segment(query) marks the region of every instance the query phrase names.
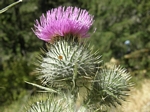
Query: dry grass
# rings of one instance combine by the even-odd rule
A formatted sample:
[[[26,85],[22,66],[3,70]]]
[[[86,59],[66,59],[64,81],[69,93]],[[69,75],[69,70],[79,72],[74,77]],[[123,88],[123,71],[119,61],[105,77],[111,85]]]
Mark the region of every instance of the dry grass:
[[[127,100],[127,102],[124,102],[122,105],[122,107],[119,107],[119,110],[122,112],[150,112],[150,80],[144,80],[142,83],[140,88],[136,88],[132,89],[131,94]]]

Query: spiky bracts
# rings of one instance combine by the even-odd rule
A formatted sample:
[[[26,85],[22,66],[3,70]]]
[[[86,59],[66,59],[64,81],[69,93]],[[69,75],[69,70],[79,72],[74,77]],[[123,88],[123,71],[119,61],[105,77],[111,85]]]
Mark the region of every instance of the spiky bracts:
[[[99,56],[96,52],[94,53],[92,48],[88,45],[87,46],[84,42],[82,43],[75,40],[71,37],[64,37],[67,39],[63,39],[63,37],[62,37],[56,41],[52,44],[51,43],[47,45],[47,50],[44,54],[44,57],[41,58],[39,68],[38,66],[38,70],[40,74],[39,78],[42,79],[42,83],[45,84],[51,85],[64,88],[67,86],[70,86],[71,88],[78,85],[79,84],[73,85],[77,82],[84,82],[84,80],[89,81],[87,80],[92,80],[100,66],[101,60],[101,56]]]
[[[130,79],[131,77],[127,71],[123,68],[119,66],[114,66],[111,68],[106,68],[106,67],[101,70],[97,74],[93,83],[93,90],[91,91],[90,98],[89,97],[91,104],[92,104],[100,108],[100,107],[105,106],[117,106],[115,105],[120,104],[121,106],[121,100],[125,101],[126,96],[130,95],[128,94],[128,90],[129,92],[131,85],[132,87],[132,83],[130,83]]]
[[[43,94],[34,96],[36,98],[32,99],[33,100],[24,108],[26,108],[26,112],[75,112],[76,108],[75,110],[74,102],[71,96],[69,95],[61,94],[60,96],[56,96],[52,94],[44,94],[42,95]],[[87,112],[87,108],[82,106],[78,111],[79,112]],[[30,104],[32,102],[31,106]]]

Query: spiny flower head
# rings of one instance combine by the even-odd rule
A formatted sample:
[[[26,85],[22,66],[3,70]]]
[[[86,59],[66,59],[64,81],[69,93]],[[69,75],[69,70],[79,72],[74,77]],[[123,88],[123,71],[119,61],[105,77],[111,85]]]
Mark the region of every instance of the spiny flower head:
[[[125,69],[120,66],[114,66],[110,67],[104,67],[101,71],[97,72],[95,79],[95,81],[93,85],[93,90],[90,97],[88,97],[93,99],[90,99],[91,103],[96,106],[102,107],[103,106],[115,106],[115,108],[117,104],[120,104],[121,106],[122,101],[125,101],[125,98],[130,95],[127,93],[131,90],[130,89],[133,85],[130,81],[131,77],[129,73]]]
[[[39,57],[39,62],[40,62],[37,67],[37,71],[39,74],[39,79],[41,79],[43,84],[46,85],[56,85],[60,86],[60,83],[64,81],[65,82],[72,82],[75,78],[79,78],[75,80],[78,81],[84,78],[87,79],[89,79],[94,76],[98,69],[102,61],[101,58],[102,57],[98,55],[97,52],[93,52],[93,48],[90,48],[90,45],[88,45],[84,43],[77,43],[72,40],[69,40],[73,37],[70,37],[66,36],[66,39],[70,39],[68,40],[66,40],[62,38],[58,41],[54,43],[51,43],[47,44],[47,52],[43,51],[44,55]],[[71,86],[69,83],[69,87]],[[62,85],[65,83],[61,84]]]
[[[93,16],[91,15],[85,10],[79,9],[81,8],[74,7],[68,6],[70,7],[64,7],[60,6],[60,7],[52,9],[48,11],[47,11],[46,15],[43,14],[40,18],[40,20],[36,20],[36,22],[33,30],[35,34],[38,38],[47,42],[48,42],[53,38],[57,37],[58,36],[62,36],[71,35],[83,38],[86,37],[88,37],[88,35],[87,33],[93,23]]]

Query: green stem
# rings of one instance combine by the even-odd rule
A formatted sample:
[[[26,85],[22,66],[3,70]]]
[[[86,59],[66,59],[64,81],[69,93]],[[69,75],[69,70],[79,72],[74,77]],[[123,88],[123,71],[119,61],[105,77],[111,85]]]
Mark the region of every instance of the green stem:
[[[76,82],[75,82],[77,75],[77,62],[74,67],[74,72],[72,81],[73,83],[72,91],[73,91],[76,85]]]
[[[20,1],[17,1],[11,4],[4,8],[0,10],[0,14],[1,14],[6,11],[13,6],[21,2],[22,2],[22,0],[18,0]]]

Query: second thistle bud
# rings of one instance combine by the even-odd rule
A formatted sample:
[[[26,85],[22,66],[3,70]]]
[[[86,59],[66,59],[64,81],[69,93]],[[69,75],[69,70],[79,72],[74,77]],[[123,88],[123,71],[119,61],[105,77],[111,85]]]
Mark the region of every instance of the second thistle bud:
[[[121,104],[121,100],[125,101],[126,96],[128,96],[128,91],[130,91],[130,87],[132,87],[132,83],[130,83],[130,79],[131,77],[129,73],[125,71],[127,70],[119,66],[117,67],[115,66],[111,68],[104,68],[99,72],[97,74],[95,78],[95,82],[93,84],[93,89],[90,95],[91,95],[90,98],[91,98],[90,101],[92,105],[97,106],[96,108],[102,108],[104,106],[116,106],[118,104],[122,105]]]

